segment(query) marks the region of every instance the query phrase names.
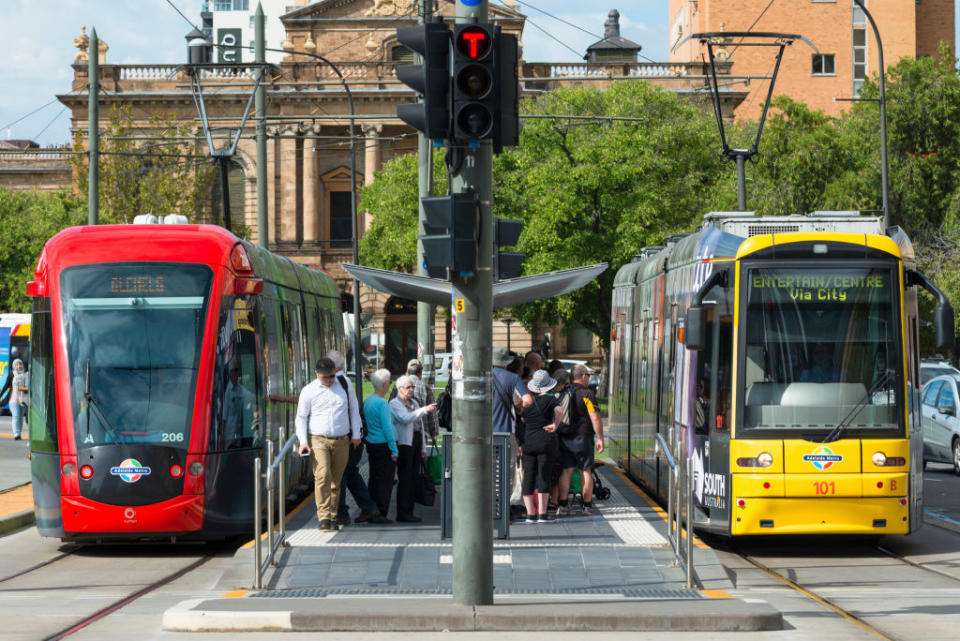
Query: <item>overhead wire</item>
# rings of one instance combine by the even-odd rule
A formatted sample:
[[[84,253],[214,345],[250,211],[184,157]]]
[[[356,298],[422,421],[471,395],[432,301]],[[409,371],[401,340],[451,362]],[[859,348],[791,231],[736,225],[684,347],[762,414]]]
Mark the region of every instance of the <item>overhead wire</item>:
[[[58,101],[59,99],[55,98],[47,103],[31,111],[25,115],[7,124],[0,127],[0,130],[10,127],[35,114],[50,105]]]
[[[34,136],[33,140],[38,140],[43,133],[57,120],[67,111],[68,107],[64,106],[62,110],[41,129],[39,133]]]

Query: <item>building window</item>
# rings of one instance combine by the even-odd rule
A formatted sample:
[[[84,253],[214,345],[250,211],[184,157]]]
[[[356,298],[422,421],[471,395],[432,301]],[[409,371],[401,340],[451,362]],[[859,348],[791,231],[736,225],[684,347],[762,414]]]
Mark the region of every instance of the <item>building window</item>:
[[[852,37],[853,45],[852,49],[853,67],[853,91],[854,95],[858,95],[864,84],[867,72],[867,64],[866,17],[863,11],[855,3],[853,6],[853,21]]]
[[[249,11],[249,0],[214,0],[214,11]]]
[[[391,61],[396,63],[409,64],[414,63],[414,55],[413,51],[404,46],[396,46],[391,49]]]
[[[330,247],[352,247],[352,226],[351,222],[352,210],[352,203],[349,191],[330,191],[329,196],[330,236]]]
[[[812,57],[812,75],[835,75],[835,54],[814,54]]]

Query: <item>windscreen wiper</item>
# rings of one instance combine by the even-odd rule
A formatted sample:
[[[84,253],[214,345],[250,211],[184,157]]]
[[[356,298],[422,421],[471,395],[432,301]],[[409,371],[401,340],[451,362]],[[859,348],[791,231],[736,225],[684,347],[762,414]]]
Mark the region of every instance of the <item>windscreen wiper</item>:
[[[867,403],[877,391],[891,379],[894,374],[893,370],[888,369],[871,387],[853,408],[821,442],[826,443],[833,442],[839,439],[845,429],[853,419]]]
[[[102,425],[106,428],[107,433],[119,444],[124,444],[126,442],[111,423],[90,391],[90,362],[88,358],[85,368],[84,385],[84,397],[88,404],[87,419],[87,434],[89,437],[90,431],[90,419],[91,409],[96,409]]]

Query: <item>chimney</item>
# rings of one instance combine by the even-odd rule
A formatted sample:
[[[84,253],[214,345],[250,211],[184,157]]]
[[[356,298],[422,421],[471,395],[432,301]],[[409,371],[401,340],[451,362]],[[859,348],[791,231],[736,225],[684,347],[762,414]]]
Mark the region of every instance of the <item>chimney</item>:
[[[605,29],[604,38],[608,39],[620,37],[619,13],[615,8],[609,12],[608,17],[605,23]]]

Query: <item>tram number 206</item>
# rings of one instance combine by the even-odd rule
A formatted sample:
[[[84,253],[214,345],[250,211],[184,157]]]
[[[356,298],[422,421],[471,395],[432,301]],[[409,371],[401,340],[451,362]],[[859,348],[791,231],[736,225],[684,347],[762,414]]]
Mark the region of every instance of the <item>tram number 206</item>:
[[[162,442],[183,442],[184,438],[184,433],[162,433],[161,438]]]
[[[817,495],[835,495],[835,482],[831,481],[820,481],[813,484]]]

